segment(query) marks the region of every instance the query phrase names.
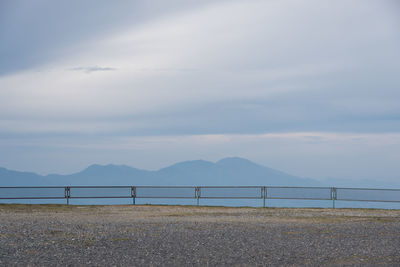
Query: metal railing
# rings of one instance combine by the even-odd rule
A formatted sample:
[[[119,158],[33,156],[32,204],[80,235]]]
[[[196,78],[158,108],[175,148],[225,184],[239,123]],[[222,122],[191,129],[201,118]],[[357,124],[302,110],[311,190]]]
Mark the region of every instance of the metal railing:
[[[154,199],[195,199],[198,205],[200,205],[200,199],[260,199],[263,203],[263,207],[266,207],[266,200],[271,199],[310,200],[328,200],[332,201],[332,207],[335,208],[335,201],[352,201],[375,202],[400,202],[400,189],[353,188],[319,187],[300,187],[278,186],[68,186],[64,187],[56,186],[45,186],[41,187],[0,187],[0,200],[25,199],[65,199],[68,205],[71,199],[131,198],[134,205],[137,199],[143,198]]]

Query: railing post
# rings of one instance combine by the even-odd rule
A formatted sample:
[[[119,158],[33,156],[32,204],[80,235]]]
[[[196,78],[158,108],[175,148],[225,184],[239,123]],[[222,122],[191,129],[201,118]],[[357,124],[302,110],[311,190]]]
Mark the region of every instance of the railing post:
[[[70,187],[65,187],[65,197],[67,201],[67,205],[69,205],[70,193]]]
[[[200,192],[200,187],[195,187],[195,196],[197,200],[197,206],[199,206],[200,193],[201,191]]]
[[[336,188],[334,187],[332,187],[331,190],[332,208],[335,209],[335,201],[337,198]]]
[[[262,190],[263,204],[263,208],[267,207],[266,206],[267,189],[267,187],[265,186],[263,186],[261,192]]]
[[[132,203],[134,206],[136,203],[136,187],[132,186],[131,189]]]

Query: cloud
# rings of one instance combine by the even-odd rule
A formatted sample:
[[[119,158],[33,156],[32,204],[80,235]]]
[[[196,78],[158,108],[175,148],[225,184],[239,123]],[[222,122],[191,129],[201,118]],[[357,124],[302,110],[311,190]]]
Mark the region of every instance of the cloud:
[[[67,58],[81,51],[87,42],[103,38],[120,31],[143,24],[163,16],[169,16],[206,5],[213,1],[208,0],[200,1],[171,0],[167,2],[158,0],[138,0],[130,2],[123,2],[111,4],[104,0],[90,0],[86,1],[72,0],[65,3],[56,3],[51,0],[44,0],[27,3],[23,1],[18,0],[14,1],[0,1],[0,57],[0,76],[6,75],[35,68],[39,68],[60,59]],[[86,10],[91,10],[90,14]]]
[[[75,71],[84,71],[85,73],[89,73],[101,71],[114,71],[118,69],[110,67],[105,67],[94,66],[90,67],[75,67],[70,69],[70,70]]]
[[[400,106],[395,104],[400,95],[397,71],[400,67],[399,36],[389,5],[372,1],[367,5],[337,1],[326,6],[317,1],[305,4],[289,1],[268,1],[240,2],[221,1],[199,7],[190,7],[180,12],[172,12],[165,16],[153,17],[145,23],[129,23],[114,32],[106,32],[92,39],[77,39],[78,50],[54,59],[40,68],[3,76],[0,80],[0,118],[11,123],[5,129],[19,131],[36,132],[46,130],[58,133],[62,122],[71,127],[70,132],[79,132],[79,127],[74,127],[72,121],[84,121],[89,125],[112,125],[108,130],[101,126],[98,131],[137,134],[175,134],[254,133],[292,131],[399,132]],[[28,120],[39,121],[47,126],[36,129],[33,123],[20,123]]]
[[[397,142],[392,148],[386,144],[387,134],[398,134],[400,130],[400,81],[398,77],[400,66],[400,39],[398,5],[392,1],[267,1],[142,1],[122,2],[111,5],[106,1],[69,1],[61,4],[48,0],[33,3],[14,1],[5,2],[0,10],[0,136],[5,140],[15,139],[18,144],[28,143],[37,138],[45,140],[34,148],[25,145],[32,158],[39,154],[44,160],[62,158],[68,163],[67,155],[62,154],[70,146],[69,162],[95,161],[97,157],[106,163],[115,159],[131,158],[139,161],[144,168],[152,164],[154,155],[159,155],[156,161],[165,166],[169,159],[179,160],[191,158],[217,159],[230,155],[242,156],[301,175],[322,173],[323,168],[344,176],[352,174],[378,175],[378,171],[358,171],[365,165],[372,166],[375,159],[382,174],[385,166],[395,174],[394,160],[398,155]],[[16,163],[23,154],[16,144],[8,153],[2,151],[2,159],[8,162],[12,153]],[[66,145],[61,148],[46,146],[46,141],[53,138]],[[313,165],[320,165],[319,171],[312,172]],[[333,169],[338,161],[343,168]],[[290,136],[306,132],[304,137]],[[97,153],[98,149],[109,153]],[[360,139],[368,141],[361,145]]]

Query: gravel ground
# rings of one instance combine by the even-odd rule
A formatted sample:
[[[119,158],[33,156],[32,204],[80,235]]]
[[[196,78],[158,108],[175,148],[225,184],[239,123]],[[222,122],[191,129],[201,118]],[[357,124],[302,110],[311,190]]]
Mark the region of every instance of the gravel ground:
[[[0,205],[0,266],[52,266],[63,265],[84,266],[177,266],[208,265],[212,266],[229,265],[249,266],[262,265],[268,266],[339,265],[377,266],[375,265],[400,266],[400,210],[323,209],[239,208],[213,207],[156,206],[75,206],[53,205]]]

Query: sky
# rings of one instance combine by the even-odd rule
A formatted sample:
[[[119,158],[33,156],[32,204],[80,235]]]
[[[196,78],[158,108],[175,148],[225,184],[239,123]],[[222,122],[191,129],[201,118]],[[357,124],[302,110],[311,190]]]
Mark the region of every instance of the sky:
[[[33,171],[41,174],[77,172],[91,164],[123,164],[145,169],[157,169],[179,161],[199,159],[214,161],[231,156],[237,156],[296,175],[318,179],[336,178],[400,181],[400,3],[395,0],[300,0],[208,1],[172,0],[168,1],[142,0],[131,1],[79,0],[62,1],[44,0],[1,0],[0,5],[0,166],[16,170]]]

